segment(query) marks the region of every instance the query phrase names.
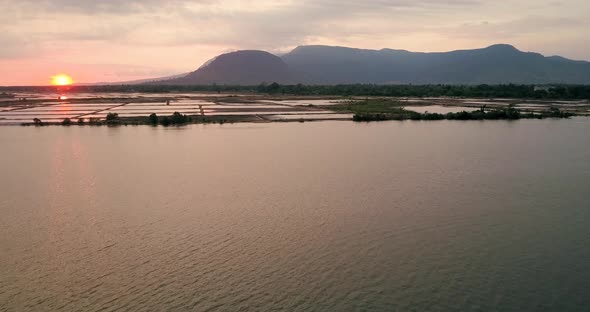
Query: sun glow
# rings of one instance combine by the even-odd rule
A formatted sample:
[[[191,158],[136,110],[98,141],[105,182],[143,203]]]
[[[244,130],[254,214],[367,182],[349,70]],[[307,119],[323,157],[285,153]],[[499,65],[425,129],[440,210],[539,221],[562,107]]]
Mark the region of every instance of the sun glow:
[[[65,74],[57,74],[59,75],[52,76],[51,79],[51,84],[57,86],[64,86],[71,85],[73,82],[72,78],[69,76]]]

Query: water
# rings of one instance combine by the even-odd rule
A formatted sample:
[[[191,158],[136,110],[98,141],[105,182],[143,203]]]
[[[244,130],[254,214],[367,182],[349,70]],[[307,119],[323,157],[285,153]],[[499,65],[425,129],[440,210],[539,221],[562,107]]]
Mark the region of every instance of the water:
[[[451,113],[458,113],[464,111],[470,112],[472,111],[479,110],[479,108],[468,107],[452,106],[429,105],[427,106],[405,106],[404,108],[407,110],[414,111],[420,113],[427,113],[425,112],[432,113],[444,114]]]
[[[122,127],[4,127],[0,129],[0,173],[0,310],[8,311],[362,311],[586,311],[590,305],[590,237],[588,196],[590,189],[590,119],[565,120],[393,122],[371,123],[335,122],[215,125],[193,125],[182,128]]]
[[[49,104],[45,103],[28,105],[20,107],[16,106],[14,110],[7,106],[0,110],[0,125],[16,125],[24,123],[31,123],[34,117],[46,122],[59,122],[66,118],[74,119],[83,118],[94,118],[105,119],[108,113],[116,113],[121,117],[146,117],[153,113],[170,115],[175,112],[196,116],[200,116],[202,111],[207,116],[249,116],[256,119],[256,115],[311,114],[333,114],[333,116],[324,116],[328,119],[341,119],[336,112],[291,105],[279,105],[273,102],[266,101],[255,104],[237,103],[216,104],[212,102],[188,99],[175,98],[169,105],[162,99],[160,103],[152,102],[140,102],[130,103],[126,101],[138,101],[138,97],[122,99],[116,98],[110,103],[97,104],[90,102],[86,103],[82,102],[66,102]],[[71,94],[71,98],[86,99],[77,94]],[[87,99],[94,101],[100,98],[95,97]],[[38,97],[47,96],[41,93]],[[204,95],[194,94],[198,97]],[[311,100],[319,102],[321,100]]]

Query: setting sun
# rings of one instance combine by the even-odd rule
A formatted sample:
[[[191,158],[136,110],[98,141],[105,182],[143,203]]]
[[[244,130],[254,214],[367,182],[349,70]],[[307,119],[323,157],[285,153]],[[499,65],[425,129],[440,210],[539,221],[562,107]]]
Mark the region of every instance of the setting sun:
[[[57,74],[59,75],[52,76],[51,79],[51,83],[52,85],[61,86],[71,85],[73,82],[72,78],[69,76],[65,74]]]

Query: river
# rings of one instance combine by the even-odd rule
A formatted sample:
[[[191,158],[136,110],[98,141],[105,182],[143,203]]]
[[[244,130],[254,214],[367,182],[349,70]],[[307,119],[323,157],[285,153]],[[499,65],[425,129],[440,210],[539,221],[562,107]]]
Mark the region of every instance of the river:
[[[330,122],[200,125],[181,127],[2,127],[0,131],[0,311],[468,311],[585,311],[590,305],[590,119],[575,118],[567,120],[383,122],[377,123]]]

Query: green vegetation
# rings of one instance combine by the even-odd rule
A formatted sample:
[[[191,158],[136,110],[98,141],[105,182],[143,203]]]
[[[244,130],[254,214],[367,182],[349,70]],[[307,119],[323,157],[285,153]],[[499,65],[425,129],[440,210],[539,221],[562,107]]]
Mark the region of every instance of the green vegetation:
[[[170,122],[170,118],[166,116],[164,116],[164,117],[160,119],[160,124],[166,127],[170,125],[171,124]]]
[[[103,126],[104,125],[112,126],[125,125],[155,125],[153,126],[161,125],[165,126],[182,125],[192,123],[200,123],[204,124],[215,123],[221,124],[238,122],[243,121],[258,121],[258,118],[249,116],[190,116],[177,112],[175,112],[168,116],[158,116],[154,113],[148,116],[128,117],[120,117],[115,113],[108,114],[105,120],[94,117],[88,118],[87,123],[82,117],[77,120],[77,125]],[[72,120],[67,118],[60,122],[46,123],[37,118],[35,118],[32,123],[22,123],[23,126],[34,125],[38,126],[53,125],[64,125],[68,126],[73,124]]]
[[[137,92],[154,93],[187,92],[246,93],[284,94],[293,95],[307,95],[322,96],[326,95],[341,96],[373,96],[396,97],[443,97],[496,98],[562,99],[590,99],[590,85],[559,85],[540,87],[533,85],[517,85],[513,84],[497,85],[389,85],[363,84],[341,85],[281,85],[276,83],[253,86],[209,85],[195,86],[189,85],[185,86],[163,85],[121,85],[99,86],[72,86],[68,89],[73,92]],[[56,87],[0,87],[0,91],[11,92],[54,92]]]
[[[326,109],[328,109],[340,112],[351,112],[357,114],[373,114],[377,113],[388,114],[407,114],[412,112],[403,109],[404,104],[400,102],[395,100],[385,99],[369,99],[371,100],[357,101],[349,101],[345,103],[336,105],[325,106]]]
[[[190,117],[189,117],[178,112],[173,112],[175,113],[170,116],[165,116],[161,118],[159,118],[160,124],[165,127],[172,125],[180,125],[188,123],[191,121]]]
[[[189,122],[191,120],[187,116],[178,112],[174,112],[170,118],[171,125],[172,124],[184,124]]]
[[[272,85],[261,85],[256,88],[257,93],[278,93],[294,95],[325,95],[348,96],[373,96],[396,97],[453,97],[476,98],[520,98],[543,99],[590,99],[590,86],[584,85],[561,85],[544,88],[539,88],[533,85],[516,85],[512,84],[500,85],[385,85],[363,84],[322,86],[316,85]]]
[[[154,113],[150,114],[147,119],[147,123],[155,126],[159,124],[165,126],[176,125],[180,125],[189,123],[193,120],[189,116],[182,114],[178,112],[174,112],[172,115],[168,116],[159,117]],[[140,119],[139,122],[143,122]]]
[[[106,117],[106,123],[110,125],[115,125],[120,124],[120,119],[117,113],[111,113],[113,112],[109,113],[108,113]]]
[[[101,124],[100,119],[95,117],[93,117],[89,118],[89,122],[88,120],[89,125],[99,125]]]
[[[154,113],[153,113],[149,115],[148,120],[149,118],[149,123],[154,126],[158,124],[158,116]]]
[[[34,118],[33,121],[34,125],[37,126],[42,126],[45,124],[38,118]]]
[[[395,100],[381,99],[373,99],[362,101],[353,101],[343,104],[325,107],[339,112],[354,113],[353,121],[372,121],[395,120],[500,120],[534,119],[553,118],[569,118],[575,114],[560,111],[558,108],[551,108],[551,111],[536,113],[524,113],[511,106],[501,109],[486,110],[485,106],[478,110],[469,112],[465,111],[454,113],[441,114],[437,113],[420,113],[404,109],[403,104]]]

